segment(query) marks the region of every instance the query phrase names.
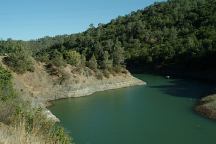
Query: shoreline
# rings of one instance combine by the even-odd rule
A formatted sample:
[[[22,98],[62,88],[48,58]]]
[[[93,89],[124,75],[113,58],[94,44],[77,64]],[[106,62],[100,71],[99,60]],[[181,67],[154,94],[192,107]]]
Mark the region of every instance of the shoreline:
[[[113,84],[109,84],[101,85],[99,86],[103,88],[102,89],[94,90],[90,87],[86,87],[81,89],[79,89],[72,91],[73,95],[69,96],[70,97],[65,97],[53,99],[52,98],[46,102],[51,103],[53,101],[58,100],[70,98],[77,98],[86,97],[91,95],[97,92],[105,91],[110,90],[120,89],[123,88],[137,86],[142,85],[146,85],[147,83],[134,77],[135,81],[133,83],[129,83],[125,81],[124,83],[124,81],[117,83],[116,82],[113,86]],[[116,85],[118,85],[118,87],[113,87]],[[81,93],[79,92],[84,91],[84,92]],[[48,107],[50,106],[48,105],[47,105]]]
[[[195,80],[201,82],[212,84],[216,85],[216,78],[214,74],[209,72],[194,72],[180,71],[180,72],[173,70],[160,70],[162,71],[157,70],[147,69],[147,73],[159,75],[165,76],[166,75],[170,75],[171,77],[178,78],[193,80]],[[193,108],[196,113],[204,117],[212,120],[216,120],[216,89],[211,89],[213,90],[209,92],[213,94],[206,95],[200,98],[197,103],[196,102]],[[137,73],[141,73],[144,71],[142,70],[138,70]]]
[[[210,119],[215,120],[216,120],[216,94],[210,94],[212,95],[205,96],[199,100],[198,104],[196,104],[195,109],[195,111],[202,115],[203,116]]]
[[[60,119],[55,116],[48,108],[49,107],[53,105],[52,102],[58,100],[70,98],[77,98],[89,96],[97,92],[101,92],[102,91],[118,89],[123,88],[129,87],[133,86],[146,85],[147,83],[139,79],[134,77],[131,75],[127,75],[127,77],[123,80],[118,82],[110,83],[105,83],[94,86],[87,86],[83,88],[74,90],[72,91],[67,91],[68,95],[61,96],[55,97],[53,97],[53,96],[48,99],[40,104],[41,107],[41,104],[44,108],[43,112],[46,116],[47,118],[52,120],[56,122],[60,122]],[[127,80],[130,79],[129,81]],[[100,81],[102,80],[97,80]],[[113,78],[115,78],[114,76]]]
[[[74,67],[68,65],[61,70],[67,76],[63,79],[54,75],[50,75],[46,70],[43,63],[35,63],[35,72],[27,72],[21,75],[11,72],[13,76],[13,85],[17,92],[21,95],[23,100],[29,102],[32,108],[42,108],[44,115],[49,119],[53,120],[57,122],[60,120],[50,112],[47,108],[51,105],[51,101],[68,98],[75,98],[79,97],[88,96],[96,92],[127,87],[139,85],[145,85],[147,83],[131,75],[127,70],[126,73],[122,73],[110,74],[109,78],[105,77],[98,79],[93,71],[87,68],[88,73],[83,69],[80,71],[74,71]]]

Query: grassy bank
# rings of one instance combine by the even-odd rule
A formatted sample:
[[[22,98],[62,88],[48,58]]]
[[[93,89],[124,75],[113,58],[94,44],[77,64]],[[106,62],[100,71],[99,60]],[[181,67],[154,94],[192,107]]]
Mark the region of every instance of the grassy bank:
[[[46,115],[42,114],[42,108],[33,108],[29,101],[24,100],[20,94],[13,89],[12,80],[12,76],[9,71],[6,70],[0,66],[0,143],[9,144],[27,144],[32,143],[51,144],[55,143],[60,144],[68,144],[72,143],[72,139],[68,136],[62,127],[57,126],[55,122],[51,120],[47,119]]]

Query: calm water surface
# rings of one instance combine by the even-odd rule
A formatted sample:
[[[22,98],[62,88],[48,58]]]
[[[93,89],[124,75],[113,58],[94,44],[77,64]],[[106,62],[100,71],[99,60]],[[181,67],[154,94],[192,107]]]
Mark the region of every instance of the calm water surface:
[[[148,86],[138,86],[96,93],[91,96],[79,98],[74,98],[55,101],[53,106],[49,108],[56,116],[60,118],[61,123],[74,139],[77,144],[216,144],[216,122],[201,117],[193,112],[193,108],[199,97],[208,94],[212,87],[213,86],[195,81],[176,79],[165,79],[164,77],[145,74],[141,75],[135,75],[139,78],[147,82]]]

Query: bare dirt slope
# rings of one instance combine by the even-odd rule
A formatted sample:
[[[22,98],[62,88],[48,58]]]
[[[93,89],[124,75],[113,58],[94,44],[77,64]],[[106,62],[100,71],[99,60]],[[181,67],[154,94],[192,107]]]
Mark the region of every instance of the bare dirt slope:
[[[93,93],[93,92],[124,87],[136,85],[142,85],[146,83],[138,79],[131,76],[129,72],[114,75],[110,75],[109,78],[103,77],[102,79],[98,79],[94,72],[86,67],[82,69],[77,70],[76,68],[69,65],[61,69],[61,75],[50,75],[47,71],[45,67],[42,63],[35,63],[35,72],[28,72],[24,74],[20,75],[20,74],[13,73],[14,81],[15,88],[25,96],[34,98],[37,101],[46,102],[52,100],[63,98],[72,97],[76,97],[85,96]]]

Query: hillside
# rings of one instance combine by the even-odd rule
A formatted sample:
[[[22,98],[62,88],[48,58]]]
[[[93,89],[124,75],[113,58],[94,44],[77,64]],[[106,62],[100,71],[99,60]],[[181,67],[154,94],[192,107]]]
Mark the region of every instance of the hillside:
[[[70,143],[70,140],[61,128],[56,128],[52,122],[48,121],[41,121],[44,117],[45,106],[48,101],[61,98],[83,96],[98,91],[135,85],[145,84],[143,82],[133,77],[127,69],[134,71],[138,69],[144,70],[167,71],[182,73],[190,73],[191,77],[198,75],[210,80],[216,80],[215,75],[216,69],[215,65],[216,57],[216,0],[168,0],[170,1],[157,3],[146,8],[112,20],[109,24],[90,25],[89,29],[82,33],[50,37],[45,37],[37,40],[25,41],[8,39],[7,41],[0,40],[0,54],[1,58],[0,73],[0,114],[3,115],[0,119],[1,127],[12,130],[16,129],[16,124],[23,120],[24,122],[24,130],[28,130],[28,133],[33,134],[34,126],[31,121],[39,121],[38,125],[43,124],[47,129],[36,128],[38,137],[44,141],[45,137],[38,134],[39,133],[45,133],[48,138],[50,143],[66,141],[65,143]],[[216,95],[202,99],[196,110],[211,118],[216,118]],[[39,120],[34,117],[37,113],[41,116]],[[42,104],[43,109],[35,107]],[[14,116],[14,120],[9,119],[10,115]],[[27,108],[23,106],[30,104]],[[29,111],[24,110],[29,108]]]
[[[147,67],[161,69],[169,69],[181,71],[185,70],[194,72],[199,71],[206,72],[215,71],[215,67],[213,67],[215,59],[216,31],[216,2],[213,0],[170,0],[172,1],[156,3],[144,9],[133,12],[125,16],[120,16],[107,24],[100,24],[96,27],[90,24],[90,28],[86,31],[82,33],[69,35],[57,36],[53,38],[49,37],[46,37],[29,43],[33,49],[35,57],[43,60],[49,58],[44,52],[50,52],[56,50],[60,52],[66,51],[72,49],[77,51],[80,53],[85,55],[87,60],[89,60],[93,54],[96,58],[99,64],[99,66],[104,59],[105,50],[108,54],[110,60],[114,60],[115,51],[116,47],[123,48],[127,66],[132,70],[134,69]],[[36,49],[32,47],[37,47]]]
[[[64,55],[65,51],[75,50],[85,56],[86,60],[89,61],[93,55],[98,63],[98,69],[104,69],[104,61],[108,65],[116,66],[125,65],[130,71],[146,71],[150,70],[154,72],[168,72],[172,74],[176,74],[181,76],[215,82],[216,78],[215,74],[216,70],[215,64],[216,58],[216,0],[170,0],[165,2],[156,3],[144,9],[133,12],[125,16],[120,16],[107,24],[100,24],[96,27],[90,25],[89,29],[82,33],[52,37],[46,37],[38,40],[27,42],[27,45],[32,48],[33,56],[37,59],[43,61],[51,61],[50,53],[57,52]],[[200,112],[216,113],[211,111],[216,108],[215,103],[211,106],[207,105],[202,110],[202,104],[199,108]],[[212,99],[216,99],[214,95]]]
[[[88,67],[101,69],[103,70],[126,65],[130,70],[151,68],[152,69],[169,69],[177,71],[201,72],[201,73],[214,75],[215,70],[214,63],[215,59],[216,31],[216,2],[213,0],[169,0],[171,1],[156,3],[146,8],[129,14],[125,16],[120,16],[107,24],[100,24],[96,27],[90,25],[89,29],[82,33],[52,37],[45,37],[37,40],[27,41],[15,41],[11,40],[0,42],[1,54],[14,52],[15,48],[13,47],[24,47],[24,49],[28,49],[35,59],[44,62],[53,64],[60,67],[66,63],[77,66],[81,63],[85,63]],[[96,65],[89,63],[90,60],[96,60]]]
[[[75,97],[79,97],[89,95],[95,92],[126,87],[131,86],[138,85],[142,85],[146,83],[134,77],[128,72],[119,74],[119,73],[114,74],[110,74],[109,78],[105,77],[98,79],[95,72],[87,67],[80,70],[75,67],[68,65],[61,69],[62,76],[56,75],[50,75],[46,70],[44,63],[35,63],[34,66],[35,69],[34,72],[27,72],[21,75],[16,73],[12,72],[14,88],[19,92],[22,93],[22,96],[28,99],[28,97],[33,98],[33,104],[42,104],[44,107],[50,101],[64,98]]]

